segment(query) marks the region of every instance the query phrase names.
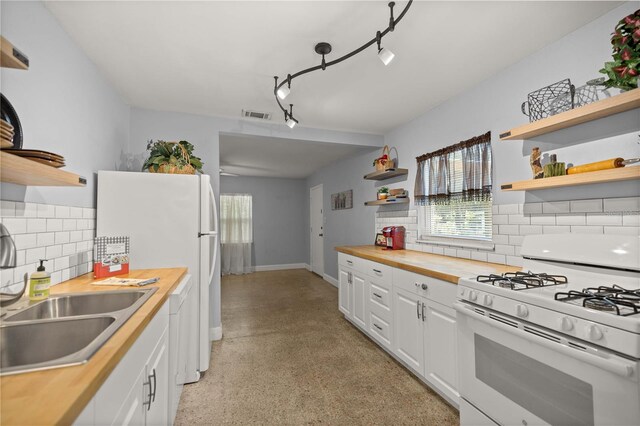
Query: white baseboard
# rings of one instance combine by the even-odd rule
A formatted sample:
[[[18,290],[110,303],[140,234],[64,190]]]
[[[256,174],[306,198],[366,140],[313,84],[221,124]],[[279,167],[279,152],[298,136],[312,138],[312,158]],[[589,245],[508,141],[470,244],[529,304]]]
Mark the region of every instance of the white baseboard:
[[[324,274],[323,279],[331,284],[336,287],[339,287],[339,284],[338,280],[334,278],[327,274]]]
[[[213,341],[217,341],[222,339],[222,328],[221,326],[219,327],[211,327],[210,330],[210,340]]]
[[[311,265],[309,264],[305,264],[305,266],[308,271],[312,271]]]
[[[307,269],[307,265],[304,263],[297,263],[293,264],[289,264],[271,265],[262,265],[254,267],[255,272],[270,271],[282,270],[295,269]]]

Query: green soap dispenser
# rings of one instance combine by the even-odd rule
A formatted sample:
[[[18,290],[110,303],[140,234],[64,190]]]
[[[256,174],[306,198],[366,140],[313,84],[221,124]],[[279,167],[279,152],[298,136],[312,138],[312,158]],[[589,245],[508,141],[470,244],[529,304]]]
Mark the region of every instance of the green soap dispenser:
[[[29,282],[29,300],[43,300],[48,298],[50,293],[51,274],[45,271],[44,263],[48,259],[40,259],[40,265],[37,267],[37,271],[31,274]]]

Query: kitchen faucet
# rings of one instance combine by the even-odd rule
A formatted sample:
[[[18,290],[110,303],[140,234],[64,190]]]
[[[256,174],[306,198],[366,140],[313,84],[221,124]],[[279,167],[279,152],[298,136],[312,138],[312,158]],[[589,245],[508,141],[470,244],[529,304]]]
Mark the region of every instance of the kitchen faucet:
[[[6,227],[0,223],[0,269],[8,269],[16,267],[16,259],[17,255],[15,243]],[[28,282],[28,274],[25,272],[23,288],[17,293],[10,293],[0,292],[0,307],[8,306],[18,301],[24,293]]]

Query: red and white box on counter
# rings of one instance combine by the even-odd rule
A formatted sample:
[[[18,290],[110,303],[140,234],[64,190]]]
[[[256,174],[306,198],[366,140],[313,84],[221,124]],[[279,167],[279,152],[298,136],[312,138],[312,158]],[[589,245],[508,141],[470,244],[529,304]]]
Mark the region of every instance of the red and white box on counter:
[[[129,268],[130,240],[128,236],[117,236],[111,237],[101,236],[95,238],[94,247],[94,278],[100,278],[109,277],[117,275],[128,274]]]

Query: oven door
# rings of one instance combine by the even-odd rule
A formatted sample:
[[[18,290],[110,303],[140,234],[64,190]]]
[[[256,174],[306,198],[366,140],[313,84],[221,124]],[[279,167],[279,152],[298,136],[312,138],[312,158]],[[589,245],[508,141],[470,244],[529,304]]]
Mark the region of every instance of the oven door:
[[[640,418],[640,397],[637,361],[625,358],[600,348],[593,347],[579,341],[569,341],[565,336],[495,312],[475,307],[466,303],[456,302],[453,307],[457,310],[460,383],[461,396],[480,409],[497,422],[504,425],[533,425],[542,424],[565,425],[637,425]]]

